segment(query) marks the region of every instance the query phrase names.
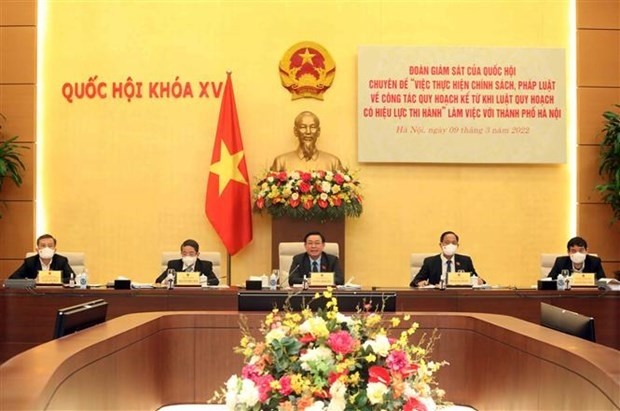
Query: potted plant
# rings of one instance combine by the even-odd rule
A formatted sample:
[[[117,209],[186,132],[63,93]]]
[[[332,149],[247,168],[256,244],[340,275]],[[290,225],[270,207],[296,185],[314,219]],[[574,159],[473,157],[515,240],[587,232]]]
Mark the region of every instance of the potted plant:
[[[2,191],[5,178],[8,178],[14,182],[17,186],[21,186],[23,172],[25,171],[25,167],[21,159],[20,149],[27,149],[26,146],[19,145],[16,141],[18,137],[17,135],[6,140],[2,140],[2,125],[7,118],[0,112],[0,192]],[[2,215],[0,212],[0,219]]]
[[[600,159],[599,174],[605,179],[605,183],[597,186],[596,189],[602,193],[603,200],[611,206],[613,211],[613,216],[612,223],[620,220],[620,114],[612,111],[607,111],[602,114],[605,119],[605,126],[603,130],[603,140],[600,145]],[[620,104],[614,106],[620,109]]]

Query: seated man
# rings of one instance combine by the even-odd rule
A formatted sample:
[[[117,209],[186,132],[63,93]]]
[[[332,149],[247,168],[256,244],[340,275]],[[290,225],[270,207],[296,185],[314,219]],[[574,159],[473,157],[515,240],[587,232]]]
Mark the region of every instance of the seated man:
[[[70,266],[67,258],[56,253],[56,240],[51,234],[44,234],[37,238],[36,249],[37,255],[25,258],[22,264],[9,278],[14,279],[20,279],[29,278],[33,279],[37,278],[39,271],[61,271],[61,279],[62,283],[68,284],[72,274],[75,274]]]
[[[182,258],[168,261],[167,267],[155,281],[157,283],[161,283],[167,278],[167,269],[173,269],[178,272],[198,272],[202,275],[206,276],[208,285],[219,285],[219,280],[213,271],[213,265],[210,261],[198,259],[199,254],[199,245],[195,240],[189,239],[182,242],[180,249]]]
[[[471,258],[468,256],[456,254],[459,242],[459,238],[457,234],[451,231],[447,231],[441,234],[439,244],[443,252],[435,256],[428,257],[424,259],[423,264],[420,270],[411,282],[409,287],[422,287],[428,285],[435,285],[439,284],[442,278],[446,278],[446,273],[451,272],[460,271],[469,272],[472,276],[477,275]],[[485,283],[478,275],[478,285]]]
[[[586,240],[580,237],[575,237],[568,240],[567,247],[568,256],[557,257],[547,277],[555,279],[562,270],[569,270],[572,275],[573,272],[584,273],[594,273],[597,280],[605,277],[605,275],[600,258],[588,254],[587,249],[587,244]]]
[[[297,284],[302,284],[304,277],[310,278],[310,272],[334,272],[334,281],[336,285],[344,285],[344,274],[340,266],[338,257],[323,252],[325,245],[325,237],[319,232],[310,232],[304,236],[304,245],[306,252],[294,256],[289,271],[288,281],[290,286]]]

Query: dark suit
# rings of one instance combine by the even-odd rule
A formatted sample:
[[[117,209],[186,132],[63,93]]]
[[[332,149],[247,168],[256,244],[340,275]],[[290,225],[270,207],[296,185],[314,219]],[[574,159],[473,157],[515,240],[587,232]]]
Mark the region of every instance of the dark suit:
[[[581,272],[588,273],[595,273],[595,277],[597,280],[605,277],[605,275],[600,258],[587,254],[584,263],[584,268]],[[562,257],[557,257],[551,270],[547,276],[556,279],[559,273],[564,269],[568,270],[572,273],[574,271],[572,265],[573,264],[569,256],[560,256]]]
[[[304,276],[310,278],[311,266],[311,261],[309,255],[306,253],[302,253],[294,256],[289,271],[289,276],[288,281],[290,286],[297,284],[302,284]],[[321,256],[321,261],[320,272],[334,272],[334,281],[336,285],[344,285],[344,274],[340,266],[338,257],[323,252]]]
[[[35,279],[38,275],[38,271],[42,270],[42,267],[39,255],[38,254],[33,256],[25,258],[22,264],[9,278],[14,279],[21,279],[28,278]],[[53,255],[50,265],[50,271],[61,271],[61,281],[66,284],[70,281],[71,274],[74,273],[70,266],[67,258],[58,254]]]
[[[409,287],[417,287],[419,282],[427,280],[431,284],[439,284],[442,273],[442,266],[441,253],[424,259],[421,269],[411,282]],[[478,276],[473,265],[473,263],[470,257],[464,255],[456,254],[453,256],[455,265],[452,269],[455,271],[463,270],[461,271],[469,272],[473,275]]]
[[[208,285],[219,285],[219,280],[213,271],[213,265],[210,261],[197,259],[194,265],[194,271],[206,276]],[[170,260],[167,265],[167,267],[156,280],[156,283],[160,283],[164,281],[167,275],[167,269],[173,269],[178,272],[183,271],[183,263],[182,259],[177,259],[175,260]],[[175,284],[176,282],[176,276],[175,278]]]

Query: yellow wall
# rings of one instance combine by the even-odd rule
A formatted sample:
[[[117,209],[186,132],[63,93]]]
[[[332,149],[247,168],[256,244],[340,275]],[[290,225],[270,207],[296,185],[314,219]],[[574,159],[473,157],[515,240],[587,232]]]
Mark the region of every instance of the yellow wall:
[[[49,231],[59,238],[59,252],[85,250],[93,282],[104,282],[122,273],[137,281],[151,281],[158,273],[160,252],[176,249],[184,238],[196,238],[204,249],[225,251],[203,213],[206,181],[220,103],[219,99],[193,99],[83,100],[68,104],[60,94],[64,82],[86,82],[91,75],[110,83],[131,77],[137,81],[207,81],[224,81],[227,68],[232,70],[238,110],[250,174],[255,177],[264,171],[277,153],[293,149],[292,120],[301,110],[313,110],[323,121],[319,147],[339,155],[344,163],[357,170],[364,185],[365,210],[361,218],[346,221],[347,276],[364,285],[399,286],[409,284],[408,253],[436,251],[439,233],[450,228],[461,234],[461,252],[472,255],[478,270],[490,283],[528,286],[537,278],[540,252],[563,252],[569,232],[569,173],[567,165],[479,165],[357,164],[356,93],[356,50],[359,44],[536,47],[568,47],[568,5],[566,1],[336,2],[115,2],[107,1],[69,2],[51,1],[48,6],[41,60],[41,106],[39,134],[41,173],[38,183],[42,189],[39,233]],[[301,40],[314,40],[328,49],[337,64],[336,80],[322,102],[308,99],[293,101],[279,83],[277,65],[286,48]],[[254,216],[254,241],[233,259],[233,284],[270,269],[270,217]]]

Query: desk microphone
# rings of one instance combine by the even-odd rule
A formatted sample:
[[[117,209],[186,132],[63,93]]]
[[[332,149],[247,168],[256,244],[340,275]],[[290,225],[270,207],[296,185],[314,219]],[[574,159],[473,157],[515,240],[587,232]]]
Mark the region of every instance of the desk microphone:
[[[299,269],[300,265],[301,264],[297,264],[288,274],[287,280],[290,279],[292,274]],[[282,286],[281,282],[280,281],[279,286]]]

